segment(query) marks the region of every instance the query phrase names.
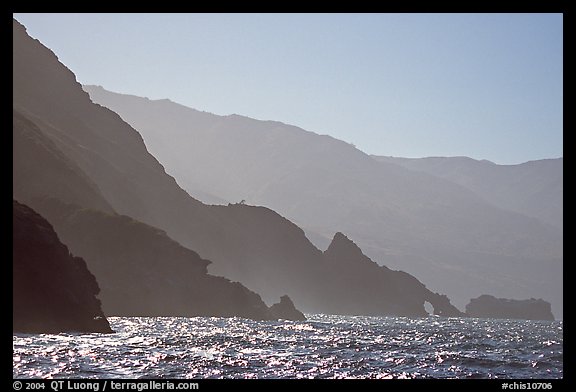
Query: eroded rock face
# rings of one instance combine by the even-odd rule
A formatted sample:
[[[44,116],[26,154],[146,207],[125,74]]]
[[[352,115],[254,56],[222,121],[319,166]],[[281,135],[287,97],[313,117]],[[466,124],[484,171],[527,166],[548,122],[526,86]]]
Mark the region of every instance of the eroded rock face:
[[[434,308],[434,315],[446,317],[465,317],[466,314],[457,309],[454,305],[452,305],[448,297],[445,295],[430,292],[426,299]]]
[[[289,296],[285,295],[280,298],[280,302],[275,304],[270,307],[270,310],[273,316],[279,319],[283,319],[295,321],[302,321],[307,319],[304,314],[297,309],[292,301]]]
[[[473,298],[466,307],[466,312],[470,317],[489,318],[525,319],[532,320],[554,320],[551,310],[551,304],[541,299],[534,299],[518,300],[499,298],[489,295],[482,295],[477,298]]]
[[[49,222],[26,205],[13,201],[13,331],[28,333],[55,333],[71,331],[109,333],[113,332],[101,309],[100,302],[96,297],[100,289],[95,278],[87,268],[83,259],[72,255],[66,246],[62,244]]]

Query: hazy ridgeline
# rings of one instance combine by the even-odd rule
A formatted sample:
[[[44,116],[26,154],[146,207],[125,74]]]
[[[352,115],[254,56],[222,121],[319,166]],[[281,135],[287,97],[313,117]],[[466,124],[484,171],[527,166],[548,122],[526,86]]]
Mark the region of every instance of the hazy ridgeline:
[[[220,116],[185,107],[166,99],[156,100],[109,92],[98,86],[83,86],[94,101],[112,109],[141,133],[148,149],[185,190],[208,203],[240,202],[272,208],[304,229],[308,237],[321,249],[327,248],[335,232],[341,231],[356,242],[367,256],[378,263],[413,274],[433,290],[446,293],[462,310],[470,298],[488,293],[501,297],[518,298],[543,298],[551,301],[557,318],[562,316],[562,271],[563,249],[562,224],[562,159],[530,162],[522,165],[501,165],[464,158],[429,158],[417,160],[368,156],[348,143],[278,122],[256,120],[238,115]],[[211,270],[243,281],[247,279],[265,296],[275,289],[257,285],[249,272],[224,262],[211,265]]]
[[[109,92],[98,86],[81,86],[74,75],[45,45],[29,36],[24,26],[13,20],[13,378],[53,377],[166,378],[563,378],[563,321],[552,321],[562,317],[563,230],[563,158],[537,161],[503,166],[464,157],[414,159],[371,156],[340,140],[274,121],[261,121],[237,115],[221,116],[188,108],[166,99],[156,100]]]
[[[298,309],[308,312],[353,314],[425,316],[424,302],[430,302],[439,314],[460,315],[445,296],[433,293],[410,274],[379,266],[364,255],[356,245],[343,234],[336,234],[327,252],[320,251],[306,237],[303,230],[271,209],[238,203],[225,206],[208,206],[189,196],[147,150],[140,134],[109,109],[93,103],[72,74],[49,50],[28,36],[22,26],[14,22],[13,90],[14,106],[14,171],[13,182],[15,198],[30,205],[52,221],[57,232],[76,254],[84,258],[96,277],[102,289],[103,308],[113,315],[236,315],[258,319],[271,317],[259,294],[270,305],[287,293]],[[235,283],[205,274],[207,265],[213,266],[210,272],[241,282]]]

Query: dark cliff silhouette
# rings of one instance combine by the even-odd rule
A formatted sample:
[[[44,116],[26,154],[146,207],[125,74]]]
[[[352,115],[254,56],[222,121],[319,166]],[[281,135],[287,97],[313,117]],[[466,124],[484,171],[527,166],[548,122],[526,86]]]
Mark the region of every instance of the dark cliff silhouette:
[[[237,115],[221,116],[188,108],[166,99],[154,100],[109,92],[100,87],[84,86],[94,101],[117,112],[142,135],[148,147],[184,189],[197,195],[199,189],[232,202],[245,199],[246,204],[267,206],[304,229],[311,240],[322,249],[326,248],[335,232],[340,231],[350,236],[372,260],[410,273],[426,282],[432,290],[446,292],[462,309],[470,297],[489,292],[505,297],[542,297],[551,299],[554,310],[561,314],[562,304],[561,276],[563,255],[561,229],[546,224],[520,211],[495,205],[474,189],[469,189],[451,178],[445,178],[405,168],[391,162],[379,162],[345,142],[275,121],[261,121]],[[531,189],[526,170],[511,181],[523,183],[521,195],[532,194],[542,209],[561,210],[556,198],[546,199],[536,185]],[[506,196],[512,205],[524,204],[517,191]],[[558,188],[558,172],[550,171],[555,193]],[[545,199],[556,204],[547,207]],[[506,187],[497,187],[492,192],[498,192]]]
[[[551,307],[550,303],[540,299],[515,300],[511,299],[499,298],[489,295],[482,295],[477,298],[472,298],[466,308],[466,314],[471,317],[486,318],[513,319],[542,320],[554,321],[554,318],[551,311]]]
[[[226,278],[209,275],[206,268],[211,262],[203,259],[195,252],[183,247],[167,236],[165,232],[125,216],[87,209],[64,203],[56,199],[47,198],[35,201],[38,209],[57,227],[60,234],[73,252],[81,252],[101,286],[101,298],[104,312],[110,316],[193,316],[241,317],[259,320],[269,320],[277,318],[268,308],[258,295],[237,282],[232,282]]]
[[[329,247],[323,254],[325,262],[324,274],[332,281],[330,296],[336,305],[331,309],[331,313],[373,315],[390,314],[405,316],[424,316],[428,314],[424,308],[424,303],[428,302],[434,307],[434,314],[445,316],[462,316],[463,314],[451,304],[447,297],[432,292],[413,276],[402,271],[394,271],[384,266],[380,266],[364,255],[359,247],[342,233],[336,233]]]
[[[83,259],[72,255],[66,246],[62,244],[48,221],[26,205],[13,200],[13,331],[28,333],[54,333],[75,331],[108,333],[113,332],[101,309],[100,302],[96,297],[99,292],[99,287],[94,276],[89,271]]]
[[[13,70],[14,117],[23,119],[16,121],[12,131],[16,134],[26,132],[47,147],[30,161],[33,142],[14,144],[14,173],[32,173],[39,178],[45,173],[63,182],[68,178],[81,186],[84,191],[72,195],[54,188],[49,180],[41,188],[23,178],[14,179],[16,197],[27,200],[51,219],[64,240],[92,266],[103,288],[104,300],[114,295],[118,302],[105,301],[105,308],[116,305],[118,311],[134,314],[128,293],[118,289],[123,282],[136,291],[154,290],[161,295],[165,285],[152,286],[152,282],[177,282],[174,291],[167,290],[164,298],[177,294],[201,301],[211,294],[206,284],[212,279],[214,286],[222,285],[222,300],[239,314],[243,306],[264,310],[255,296],[238,283],[229,283],[204,275],[207,262],[199,259],[211,260],[207,271],[239,282],[258,293],[270,304],[287,293],[301,311],[324,313],[425,316],[424,304],[427,300],[439,308],[434,311],[445,313],[457,312],[409,274],[382,268],[357,251],[344,258],[331,251],[323,253],[307,239],[302,229],[268,208],[251,206],[246,203],[208,206],[190,197],[148,152],[140,135],[115,113],[92,102],[68,69],[58,62],[53,53],[27,35],[23,26],[14,21]],[[170,311],[197,315],[199,304],[184,304],[179,300]],[[156,314],[158,307],[153,295],[148,295],[150,308],[135,307],[139,313]],[[332,249],[351,247],[344,235],[336,235]],[[56,162],[68,168],[69,177],[63,176],[48,162]],[[122,278],[111,276],[115,268],[125,268]],[[122,243],[115,242],[112,233],[119,233]],[[403,285],[389,284],[397,278],[403,281]],[[186,277],[191,277],[186,289]],[[193,286],[197,277],[199,285]]]
[[[89,147],[92,141],[102,147],[131,138],[109,140],[103,139],[98,127],[92,128],[93,135],[82,127],[84,113],[89,120],[91,115],[78,109],[78,94],[82,95],[88,105],[104,112],[102,130],[109,124],[107,114],[113,114],[120,126],[125,125],[116,115],[89,102],[70,72],[55,61],[55,57],[39,43],[27,37],[22,26],[14,21],[14,62],[21,65],[25,77],[15,69],[14,77],[13,142],[13,192],[16,197],[35,207],[51,220],[64,242],[85,259],[101,284],[103,308],[108,315],[172,315],[237,316],[258,319],[274,319],[268,308],[258,295],[239,283],[207,274],[206,266],[210,263],[172,240],[162,231],[127,217],[116,214],[108,199],[122,200],[122,190],[128,189],[133,182],[120,176],[107,176],[106,197],[98,184],[102,177],[99,168],[112,169],[112,165],[89,148],[72,142],[62,129],[79,131]],[[86,162],[96,167],[91,176],[86,174]],[[87,155],[70,155],[70,149],[78,148]],[[117,158],[131,162],[121,152]],[[122,162],[112,170],[123,171]],[[54,94],[53,99],[49,97],[50,88]]]

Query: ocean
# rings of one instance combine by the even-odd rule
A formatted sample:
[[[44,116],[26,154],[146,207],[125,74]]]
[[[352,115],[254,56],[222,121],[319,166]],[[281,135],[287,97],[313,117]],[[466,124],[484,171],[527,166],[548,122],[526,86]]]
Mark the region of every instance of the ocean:
[[[260,322],[240,318],[116,317],[108,318],[115,334],[88,334],[72,333],[50,334],[13,334],[13,378],[160,378],[172,379],[235,378],[372,378],[377,379],[448,378],[563,379],[563,321],[498,320],[467,318],[423,318],[307,315],[308,320],[301,322],[284,321]]]

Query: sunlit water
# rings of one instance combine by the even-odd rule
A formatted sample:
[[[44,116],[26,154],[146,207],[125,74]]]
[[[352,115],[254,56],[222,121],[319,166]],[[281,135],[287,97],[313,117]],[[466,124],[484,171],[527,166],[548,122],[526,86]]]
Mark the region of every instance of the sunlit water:
[[[43,335],[13,334],[13,376],[25,378],[266,378],[563,378],[563,322],[445,318],[406,318],[310,315],[306,322],[259,322],[236,318],[137,318],[115,317],[109,319],[116,334],[74,334]]]

